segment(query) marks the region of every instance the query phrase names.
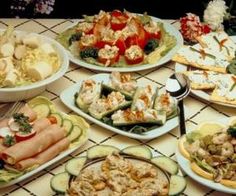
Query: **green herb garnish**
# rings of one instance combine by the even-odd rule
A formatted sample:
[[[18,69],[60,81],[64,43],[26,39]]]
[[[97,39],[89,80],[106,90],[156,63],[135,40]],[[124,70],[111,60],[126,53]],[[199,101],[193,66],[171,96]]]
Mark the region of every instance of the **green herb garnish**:
[[[213,36],[213,39],[219,44],[220,50],[221,51],[223,47],[226,49],[228,55],[230,55],[229,49],[223,44],[228,40],[226,39],[222,39],[224,40],[219,41],[216,36]]]
[[[31,132],[32,131],[32,127],[29,122],[29,117],[26,116],[22,113],[17,113],[13,114],[13,116],[14,122],[18,123],[20,127],[19,126],[19,131],[26,134]]]
[[[15,144],[16,142],[14,137],[10,135],[6,135],[8,136],[4,137],[3,141],[3,145],[9,147]]]
[[[230,90],[231,91],[235,88],[236,84],[235,82],[231,87]]]
[[[190,47],[190,51],[191,50],[195,52],[198,52],[201,56],[202,54],[202,56],[204,60],[207,55],[209,58],[216,59],[216,57],[214,55],[207,53],[203,50],[202,49],[198,50],[192,47]]]

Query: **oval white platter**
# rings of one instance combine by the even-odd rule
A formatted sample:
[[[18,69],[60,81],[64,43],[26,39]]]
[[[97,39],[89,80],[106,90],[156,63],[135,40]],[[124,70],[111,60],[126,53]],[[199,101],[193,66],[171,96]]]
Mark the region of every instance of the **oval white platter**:
[[[30,177],[48,167],[59,161],[64,158],[78,149],[83,145],[84,145],[87,140],[88,140],[89,136],[89,132],[88,130],[84,130],[83,129],[84,133],[83,137],[79,139],[79,143],[77,140],[78,144],[76,142],[76,145],[68,149],[61,153],[57,156],[51,160],[43,164],[35,169],[34,169],[31,171],[27,172],[21,176],[6,183],[0,183],[0,188],[8,187],[9,186],[20,182]]]
[[[60,95],[60,97],[63,103],[72,110],[86,119],[92,122],[113,132],[132,138],[144,140],[152,139],[162,135],[170,131],[179,125],[179,121],[178,116],[175,117],[167,121],[164,125],[154,129],[146,132],[143,134],[139,134],[127,132],[112,126],[106,124],[94,118],[88,114],[84,112],[79,108],[75,105],[74,96],[76,92],[78,92],[81,86],[82,82],[82,80],[77,83],[64,90]],[[97,82],[102,82],[106,84],[109,80],[109,74],[97,74],[89,78]],[[141,83],[138,82],[138,86],[142,86]],[[189,113],[185,110],[186,115]]]
[[[190,166],[190,161],[183,156],[180,152],[178,148],[176,148],[176,153],[175,153],[177,161],[183,171],[190,177],[194,180],[203,185],[211,188],[215,190],[223,192],[232,194],[236,194],[236,189],[230,188],[223,185],[219,183],[215,183],[214,181],[206,179],[198,175],[194,172],[192,170]],[[224,118],[219,121],[224,124],[225,124],[228,122],[228,118]]]
[[[208,102],[214,103],[220,105],[229,107],[236,108],[236,105],[224,103],[213,101],[210,100],[210,94],[209,94],[206,92],[202,90],[195,90],[191,89],[190,93],[197,97]],[[175,66],[175,72],[180,72],[187,71],[188,67],[185,65],[178,63],[176,63]],[[234,41],[236,44],[236,36],[231,36],[231,37]]]
[[[160,19],[155,17],[151,17],[154,21],[163,23],[164,25],[165,30],[171,35],[173,35],[176,39],[176,46],[170,50],[167,54],[160,59],[154,64],[146,64],[134,66],[133,65],[124,67],[104,67],[88,63],[79,59],[79,58],[75,56],[68,50],[69,58],[72,62],[78,65],[89,69],[106,72],[118,71],[121,72],[132,72],[144,70],[156,67],[158,67],[170,61],[173,56],[183,44],[183,40],[182,36],[178,30],[172,25]],[[75,26],[73,25],[68,28]]]

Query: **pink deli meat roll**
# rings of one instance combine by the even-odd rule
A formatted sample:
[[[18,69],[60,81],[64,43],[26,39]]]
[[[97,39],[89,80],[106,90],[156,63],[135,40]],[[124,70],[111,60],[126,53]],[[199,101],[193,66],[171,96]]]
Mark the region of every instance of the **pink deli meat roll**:
[[[66,136],[66,131],[58,125],[54,124],[52,125],[51,125],[41,132],[33,137],[27,140],[18,143],[8,148],[2,152],[2,159],[7,163],[13,165],[17,162],[24,159],[31,157],[32,157],[43,151],[53,144],[60,140]]]
[[[64,138],[51,146],[44,151],[35,156],[34,157],[22,160],[16,163],[14,166],[17,170],[21,170],[21,171],[26,169],[35,165],[41,165],[49,161],[56,156],[69,147],[70,143],[69,139],[68,138]]]

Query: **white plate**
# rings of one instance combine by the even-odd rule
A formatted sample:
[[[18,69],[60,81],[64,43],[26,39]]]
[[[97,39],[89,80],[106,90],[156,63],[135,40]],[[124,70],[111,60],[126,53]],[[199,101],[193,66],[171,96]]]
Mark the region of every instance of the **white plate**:
[[[194,172],[192,170],[190,166],[190,161],[183,156],[180,152],[178,148],[176,150],[176,158],[178,163],[184,172],[190,177],[199,183],[203,185],[211,188],[214,190],[220,191],[223,192],[232,194],[236,194],[236,189],[230,188],[223,185],[219,183],[215,183],[214,181],[206,179],[198,175]],[[228,118],[224,118],[220,120],[221,123],[226,124],[227,124],[228,120]]]
[[[59,70],[55,73],[49,77],[43,80],[36,82],[33,83],[29,85],[22,86],[10,88],[0,88],[0,102],[10,102],[22,100],[31,98],[36,96],[44,91],[47,85],[62,77],[67,70],[69,65],[69,61],[68,56],[66,51],[58,42],[53,39],[40,34],[32,33],[39,37],[41,40],[45,42],[53,45],[60,59],[61,64]],[[30,32],[18,31],[16,29],[15,33],[20,34],[26,34]],[[2,32],[6,29],[0,29],[0,32]]]
[[[0,189],[20,182],[30,177],[39,172],[55,163],[56,163],[67,156],[75,151],[81,147],[87,141],[89,137],[89,133],[87,129],[86,131],[86,134],[81,142],[76,146],[61,153],[57,156],[51,160],[43,164],[37,168],[29,172],[28,172],[21,176],[9,182],[5,183],[0,183]]]
[[[173,48],[155,64],[148,64],[133,66],[132,65],[128,67],[104,67],[88,63],[79,59],[73,55],[70,51],[68,51],[70,60],[74,63],[78,65],[89,69],[106,72],[118,71],[121,72],[131,72],[144,70],[152,68],[161,66],[162,64],[166,63],[171,60],[172,57],[178,50],[183,44],[183,40],[182,36],[178,30],[175,27],[168,23],[158,18],[152,17],[151,16],[152,20],[159,22],[162,22],[164,25],[165,30],[176,38],[177,42],[176,46]],[[71,25],[70,29],[72,27]]]
[[[119,134],[130,137],[131,138],[139,139],[143,140],[152,139],[162,135],[170,131],[174,128],[178,126],[179,124],[178,116],[175,117],[169,120],[162,126],[154,129],[143,134],[130,133],[114,127],[106,124],[94,118],[88,114],[84,112],[79,108],[75,105],[74,96],[76,92],[78,92],[81,86],[82,80],[77,83],[73,85],[65,90],[60,94],[60,97],[63,103],[72,110],[88,120],[95,123],[100,126]],[[94,80],[98,82],[108,83],[110,74],[97,74],[89,78]],[[138,86],[142,86],[141,83],[138,82]],[[188,114],[188,112],[185,113]]]
[[[195,90],[191,89],[191,94],[192,94],[197,97],[206,101],[211,102],[216,104],[225,106],[229,107],[236,108],[236,105],[230,104],[219,102],[214,101],[210,100],[210,94],[209,94],[202,90]],[[180,72],[187,71],[188,66],[178,63],[176,63],[175,66],[175,72]],[[231,36],[231,37],[234,41],[236,44],[236,36]]]

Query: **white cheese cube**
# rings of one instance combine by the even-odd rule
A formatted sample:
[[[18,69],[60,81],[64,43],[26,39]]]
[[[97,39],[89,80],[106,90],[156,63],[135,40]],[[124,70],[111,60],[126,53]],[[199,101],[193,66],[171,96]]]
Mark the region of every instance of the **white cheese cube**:
[[[15,69],[11,69],[7,74],[5,80],[3,82],[4,87],[5,86],[10,86],[8,87],[15,86],[16,80],[17,79],[16,70]]]
[[[6,58],[1,58],[0,61],[0,71],[3,71],[5,73],[9,72],[10,70],[14,68],[13,61],[12,63],[12,58],[10,57],[4,57]]]
[[[38,80],[42,80],[46,78],[47,77],[52,74],[53,70],[52,66],[46,62],[42,61],[38,62],[32,66],[28,67],[27,71],[29,76],[38,81]]]
[[[28,46],[32,48],[36,48],[39,47],[40,43],[39,37],[38,36],[29,34],[30,35],[25,36],[23,39],[23,41],[24,45]]]
[[[56,54],[56,52],[52,46],[52,45],[48,43],[44,43],[39,47],[44,51],[42,52],[46,52],[45,53],[50,55],[51,54]]]
[[[14,54],[15,58],[19,60],[23,58],[26,52],[26,46],[24,45],[18,45],[15,49]]]
[[[2,56],[4,57],[13,56],[14,52],[14,46],[10,43],[6,43],[2,45],[0,51]]]

